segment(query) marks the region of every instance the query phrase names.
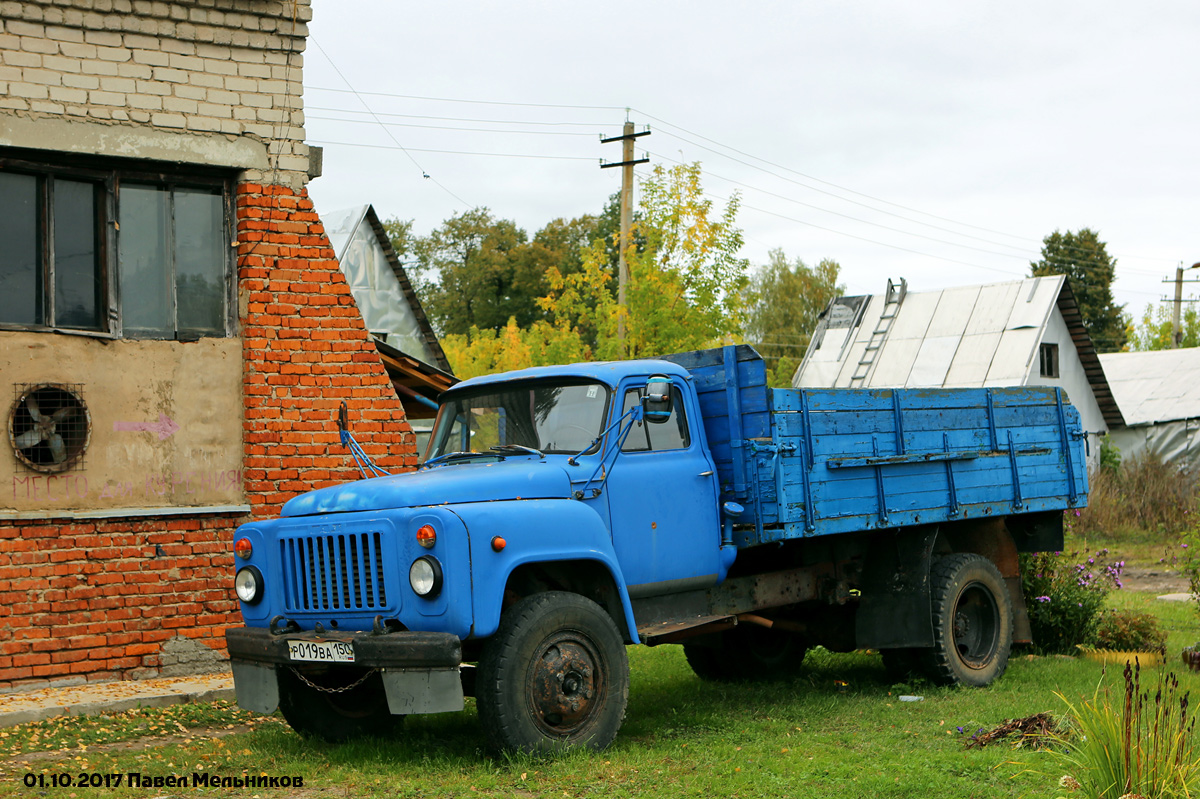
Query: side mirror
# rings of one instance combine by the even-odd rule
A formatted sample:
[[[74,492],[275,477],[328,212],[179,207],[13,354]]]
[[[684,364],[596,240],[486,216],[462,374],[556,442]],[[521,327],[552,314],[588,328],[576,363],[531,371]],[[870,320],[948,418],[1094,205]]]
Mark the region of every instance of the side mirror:
[[[647,381],[645,392],[642,398],[643,417],[647,423],[666,423],[670,418],[673,410],[672,387],[670,379],[664,376],[651,376]]]

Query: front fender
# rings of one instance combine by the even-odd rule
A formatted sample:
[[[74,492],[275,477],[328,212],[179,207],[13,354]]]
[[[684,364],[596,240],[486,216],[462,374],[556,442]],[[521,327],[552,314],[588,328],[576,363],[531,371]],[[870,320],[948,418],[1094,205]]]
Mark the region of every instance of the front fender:
[[[461,518],[469,533],[473,580],[472,592],[474,616],[473,637],[480,638],[492,635],[498,628],[506,584],[513,571],[524,564],[585,560],[598,562],[609,572],[617,589],[630,638],[637,643],[636,625],[622,572],[617,561],[610,532],[600,517],[588,505],[572,499],[539,499],[502,501],[446,507]],[[507,544],[499,553],[490,544],[495,536],[503,537]]]

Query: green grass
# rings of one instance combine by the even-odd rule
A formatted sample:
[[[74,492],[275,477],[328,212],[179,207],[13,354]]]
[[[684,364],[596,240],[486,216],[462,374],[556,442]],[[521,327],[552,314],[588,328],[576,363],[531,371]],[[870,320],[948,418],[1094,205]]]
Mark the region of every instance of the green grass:
[[[1015,655],[1006,676],[988,689],[972,690],[889,684],[877,655],[812,652],[793,680],[733,686],[702,683],[691,674],[678,647],[630,648],[633,676],[628,718],[614,746],[600,754],[577,752],[550,760],[488,755],[474,712],[411,718],[399,739],[332,746],[307,742],[275,719],[262,720],[222,702],[83,719],[53,720],[2,731],[0,794],[29,796],[21,780],[26,773],[133,772],[162,775],[198,771],[234,776],[243,774],[300,775],[311,795],[433,797],[458,796],[652,796],[971,797],[1051,796],[1062,773],[1047,753],[1003,744],[968,750],[963,745],[972,732],[1041,711],[1064,712],[1055,690],[1073,699],[1090,698],[1102,674],[1101,666],[1082,660]],[[1194,640],[1196,612],[1186,605],[1157,602],[1133,593],[1114,596],[1121,606],[1152,608],[1169,627],[1171,653]],[[177,738],[128,751],[104,747],[102,743],[164,733]],[[103,789],[105,796],[201,795],[200,790]],[[221,729],[257,720],[252,730],[215,739],[197,728]],[[1200,681],[1189,672],[1180,676],[1185,688],[1197,688]],[[923,695],[919,703],[899,703],[899,694]],[[75,791],[57,790],[47,795],[68,796]],[[60,747],[56,755],[31,754]],[[1106,679],[1120,680],[1114,668]]]

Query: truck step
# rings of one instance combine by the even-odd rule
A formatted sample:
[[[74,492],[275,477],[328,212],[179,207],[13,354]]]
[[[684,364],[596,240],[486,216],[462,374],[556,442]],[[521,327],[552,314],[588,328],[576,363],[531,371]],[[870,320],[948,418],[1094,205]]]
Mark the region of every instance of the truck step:
[[[735,615],[707,615],[691,617],[687,619],[651,624],[638,628],[638,635],[642,642],[649,646],[676,642],[693,636],[718,632],[734,627],[738,623]]]

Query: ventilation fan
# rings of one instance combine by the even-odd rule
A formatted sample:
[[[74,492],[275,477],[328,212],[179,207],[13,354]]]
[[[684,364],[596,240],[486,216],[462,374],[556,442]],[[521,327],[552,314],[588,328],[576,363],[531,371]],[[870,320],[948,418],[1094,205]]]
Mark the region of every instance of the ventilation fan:
[[[27,389],[18,398],[9,420],[10,440],[20,460],[37,471],[52,472],[65,470],[86,448],[90,434],[86,408],[78,394],[61,385],[42,385]]]

